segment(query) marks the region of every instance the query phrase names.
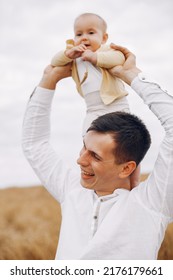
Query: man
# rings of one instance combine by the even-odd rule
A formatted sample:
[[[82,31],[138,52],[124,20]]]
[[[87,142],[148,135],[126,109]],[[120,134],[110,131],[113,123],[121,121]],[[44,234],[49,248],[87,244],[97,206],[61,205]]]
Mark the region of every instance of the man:
[[[112,113],[95,120],[84,137],[84,145],[77,162],[80,166],[81,175],[74,173],[72,169],[67,169],[63,162],[53,150],[49,143],[51,104],[57,82],[62,79],[71,75],[70,65],[61,68],[48,66],[45,71],[42,79],[30,99],[24,120],[23,141],[24,153],[43,184],[48,190],[61,204],[62,216],[62,222],[58,248],[56,258],[59,259],[156,259],[168,223],[173,222],[173,175],[172,171],[173,165],[173,98],[164,91],[155,83],[151,81],[136,67],[135,56],[125,48],[113,45],[112,47],[123,52],[127,61],[122,66],[118,66],[112,69],[112,74],[121,79],[132,87],[159,119],[165,130],[165,137],[161,145],[159,154],[153,170],[147,180],[131,190],[130,185],[130,177],[149,147],[150,143],[150,136],[145,126],[138,118],[127,113]]]

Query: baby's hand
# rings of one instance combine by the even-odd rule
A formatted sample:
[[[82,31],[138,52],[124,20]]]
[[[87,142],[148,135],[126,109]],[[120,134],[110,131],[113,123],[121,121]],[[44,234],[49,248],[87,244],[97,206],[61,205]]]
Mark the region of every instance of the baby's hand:
[[[87,49],[88,50],[85,50],[82,54],[82,58],[84,61],[88,61],[95,65],[97,64],[97,54],[96,53],[92,51]]]
[[[83,52],[86,51],[87,47],[83,44],[80,44],[80,45],[72,47],[72,48],[66,50],[65,53],[66,56],[71,59],[75,59],[82,56]]]

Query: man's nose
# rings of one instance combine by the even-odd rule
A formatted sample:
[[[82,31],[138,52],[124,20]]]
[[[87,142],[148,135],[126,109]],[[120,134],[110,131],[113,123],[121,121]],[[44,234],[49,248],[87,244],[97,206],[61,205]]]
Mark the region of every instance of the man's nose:
[[[87,166],[89,163],[89,157],[90,159],[88,151],[81,151],[79,155],[79,158],[77,160],[77,164],[84,166]]]

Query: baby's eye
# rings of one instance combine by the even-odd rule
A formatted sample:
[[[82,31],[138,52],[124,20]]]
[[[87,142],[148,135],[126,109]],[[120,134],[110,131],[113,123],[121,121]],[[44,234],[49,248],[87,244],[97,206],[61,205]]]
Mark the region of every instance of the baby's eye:
[[[89,34],[94,34],[94,31],[90,31]]]
[[[79,33],[75,35],[77,36],[78,37],[79,37],[83,34]]]

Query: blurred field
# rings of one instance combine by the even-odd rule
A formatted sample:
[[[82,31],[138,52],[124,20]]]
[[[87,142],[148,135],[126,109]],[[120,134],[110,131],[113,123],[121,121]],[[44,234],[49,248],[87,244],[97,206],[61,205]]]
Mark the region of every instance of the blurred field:
[[[60,208],[58,204],[43,187],[39,186],[38,187],[18,188],[11,188],[0,190],[0,260],[45,260],[54,259],[58,240],[59,229],[61,221],[61,217]],[[173,260],[173,223],[167,229],[166,235],[160,250],[158,259]],[[141,178],[144,179],[145,175]]]

